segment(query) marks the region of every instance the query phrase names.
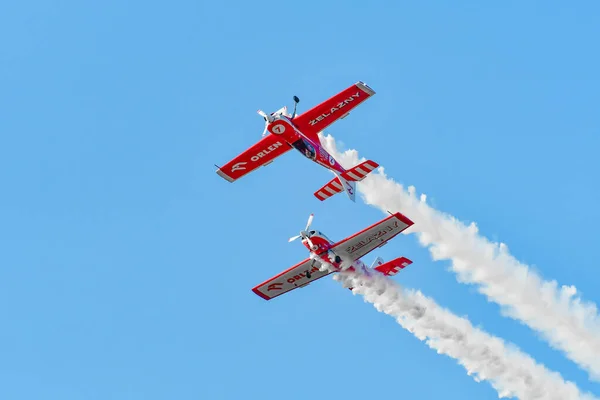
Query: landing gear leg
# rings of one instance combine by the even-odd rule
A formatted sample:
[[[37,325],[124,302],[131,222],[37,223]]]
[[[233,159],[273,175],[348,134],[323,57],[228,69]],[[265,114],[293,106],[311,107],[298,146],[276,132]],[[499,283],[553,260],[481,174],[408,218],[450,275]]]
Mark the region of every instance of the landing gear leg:
[[[300,101],[298,97],[297,96],[293,96],[294,103],[294,107],[293,114],[291,118],[291,119],[295,119],[294,118],[296,114],[296,109],[297,105],[299,102]]]

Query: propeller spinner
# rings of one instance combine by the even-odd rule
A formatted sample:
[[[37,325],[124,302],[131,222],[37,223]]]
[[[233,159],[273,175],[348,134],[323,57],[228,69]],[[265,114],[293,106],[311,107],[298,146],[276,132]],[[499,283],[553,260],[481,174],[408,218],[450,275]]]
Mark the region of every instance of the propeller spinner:
[[[308,243],[310,247],[312,250],[316,250],[316,246],[314,246],[308,235],[308,231],[312,223],[314,216],[314,214],[310,214],[309,218],[308,219],[307,224],[304,230],[299,233],[301,234],[290,238],[287,242],[291,242],[299,238],[305,239]]]

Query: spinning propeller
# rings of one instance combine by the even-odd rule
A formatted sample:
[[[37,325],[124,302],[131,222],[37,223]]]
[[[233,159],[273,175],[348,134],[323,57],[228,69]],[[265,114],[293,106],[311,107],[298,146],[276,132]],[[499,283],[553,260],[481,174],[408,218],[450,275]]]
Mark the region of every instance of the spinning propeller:
[[[307,223],[305,230],[301,231],[299,235],[292,237],[287,242],[291,242],[299,238],[305,239],[308,243],[311,249],[316,249],[309,237],[307,232],[309,229],[312,223],[314,216],[314,214],[310,214]]]

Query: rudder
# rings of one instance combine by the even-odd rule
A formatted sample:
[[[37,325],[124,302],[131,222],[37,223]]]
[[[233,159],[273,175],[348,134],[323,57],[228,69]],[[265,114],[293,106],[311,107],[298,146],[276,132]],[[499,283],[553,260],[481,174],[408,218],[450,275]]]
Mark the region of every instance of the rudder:
[[[375,269],[378,266],[382,265],[384,262],[383,258],[379,257],[377,257],[373,262],[371,266],[371,269]]]

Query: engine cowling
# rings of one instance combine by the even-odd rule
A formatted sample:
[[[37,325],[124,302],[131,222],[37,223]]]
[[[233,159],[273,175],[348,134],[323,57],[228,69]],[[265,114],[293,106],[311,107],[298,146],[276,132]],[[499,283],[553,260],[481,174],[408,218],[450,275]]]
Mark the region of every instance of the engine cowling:
[[[269,125],[268,130],[272,133],[276,135],[280,135],[284,133],[286,131],[286,127],[284,123],[275,121],[277,122],[275,122]]]

